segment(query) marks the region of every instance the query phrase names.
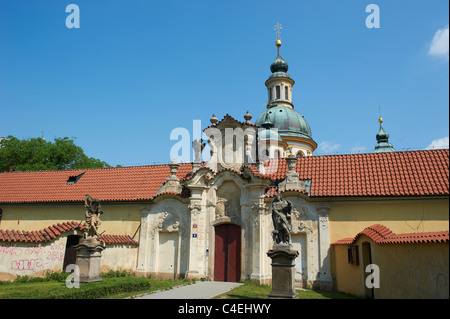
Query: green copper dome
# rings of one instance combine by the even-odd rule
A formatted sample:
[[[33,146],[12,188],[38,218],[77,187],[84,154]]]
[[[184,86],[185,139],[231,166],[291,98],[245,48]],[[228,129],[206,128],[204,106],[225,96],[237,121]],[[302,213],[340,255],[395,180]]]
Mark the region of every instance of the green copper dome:
[[[278,105],[271,107],[262,113],[256,121],[255,124],[262,126],[266,121],[266,115],[268,115],[272,124],[273,122],[274,128],[278,129],[279,135],[284,136],[290,136],[306,138],[312,140],[312,136],[310,127],[307,122],[302,115],[297,112],[290,107],[286,106],[281,106]]]
[[[270,69],[272,73],[279,72],[287,72],[288,68],[288,66],[287,62],[283,59],[282,59],[280,55],[278,55],[274,62],[271,64]]]
[[[374,152],[394,152],[395,150],[392,145],[389,141],[389,135],[384,129],[382,125],[382,120],[381,117],[379,121],[380,123],[380,128],[378,134],[376,135],[377,143],[375,147]]]
[[[272,75],[268,78],[281,77],[285,77],[290,78],[290,76],[286,73],[288,70],[288,65],[286,61],[280,56],[279,49],[278,50],[278,55],[274,62],[270,65],[270,69],[272,73]]]

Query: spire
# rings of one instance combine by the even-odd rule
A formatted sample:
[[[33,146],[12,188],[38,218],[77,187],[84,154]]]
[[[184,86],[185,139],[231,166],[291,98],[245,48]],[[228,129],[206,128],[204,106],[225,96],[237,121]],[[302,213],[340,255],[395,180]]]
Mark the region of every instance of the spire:
[[[392,144],[389,143],[389,135],[384,129],[382,125],[383,121],[384,120],[380,117],[379,119],[380,127],[379,131],[376,136],[377,142],[376,146],[375,147],[374,152],[394,152],[395,150],[392,145]]]
[[[275,29],[273,29],[277,31],[277,36],[276,45],[278,48],[278,56],[280,56],[280,49],[279,49],[281,45],[280,33],[280,29],[282,29],[281,23],[280,25],[277,21],[277,24],[275,25]]]
[[[276,30],[277,38],[275,44],[277,48],[277,57],[273,63],[271,64],[270,69],[272,73],[281,72],[285,72],[284,76],[290,77],[286,74],[286,73],[288,69],[288,65],[286,61],[282,59],[281,55],[280,54],[281,41],[280,36],[280,29],[282,29],[281,24],[277,23],[274,30]]]

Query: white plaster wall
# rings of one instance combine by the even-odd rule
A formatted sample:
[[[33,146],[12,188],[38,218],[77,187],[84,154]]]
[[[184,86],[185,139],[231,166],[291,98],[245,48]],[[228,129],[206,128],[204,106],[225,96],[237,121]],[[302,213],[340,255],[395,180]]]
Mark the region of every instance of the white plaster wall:
[[[45,270],[52,270],[56,271],[62,270],[63,266],[66,244],[67,236],[62,236],[50,243],[20,243],[0,242],[0,273],[4,273],[17,276],[22,276],[26,275],[31,276],[37,276],[42,275]]]
[[[101,271],[114,270],[126,270],[132,272],[134,272],[136,268],[137,260],[138,247],[131,245],[106,245],[106,248],[102,251],[101,266]]]

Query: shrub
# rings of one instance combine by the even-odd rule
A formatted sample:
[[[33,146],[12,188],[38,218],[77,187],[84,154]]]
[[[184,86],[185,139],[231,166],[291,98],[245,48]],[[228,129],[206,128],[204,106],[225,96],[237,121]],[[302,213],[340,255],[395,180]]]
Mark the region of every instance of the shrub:
[[[66,279],[69,275],[70,274],[63,271],[55,271],[47,270],[45,273],[45,279],[48,281],[52,281],[65,282]]]

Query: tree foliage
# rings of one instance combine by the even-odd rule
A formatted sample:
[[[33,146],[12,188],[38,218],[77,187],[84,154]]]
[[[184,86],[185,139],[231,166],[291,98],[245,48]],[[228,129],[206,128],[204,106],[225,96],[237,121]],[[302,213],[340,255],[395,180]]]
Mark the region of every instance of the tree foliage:
[[[0,141],[0,172],[11,171],[26,171],[49,170],[80,169],[111,167],[107,163],[95,158],[89,157],[85,154],[82,148],[74,144],[74,141],[67,137],[61,138],[55,138],[53,142],[47,141],[43,138],[33,138],[21,140],[13,136],[10,136]]]

